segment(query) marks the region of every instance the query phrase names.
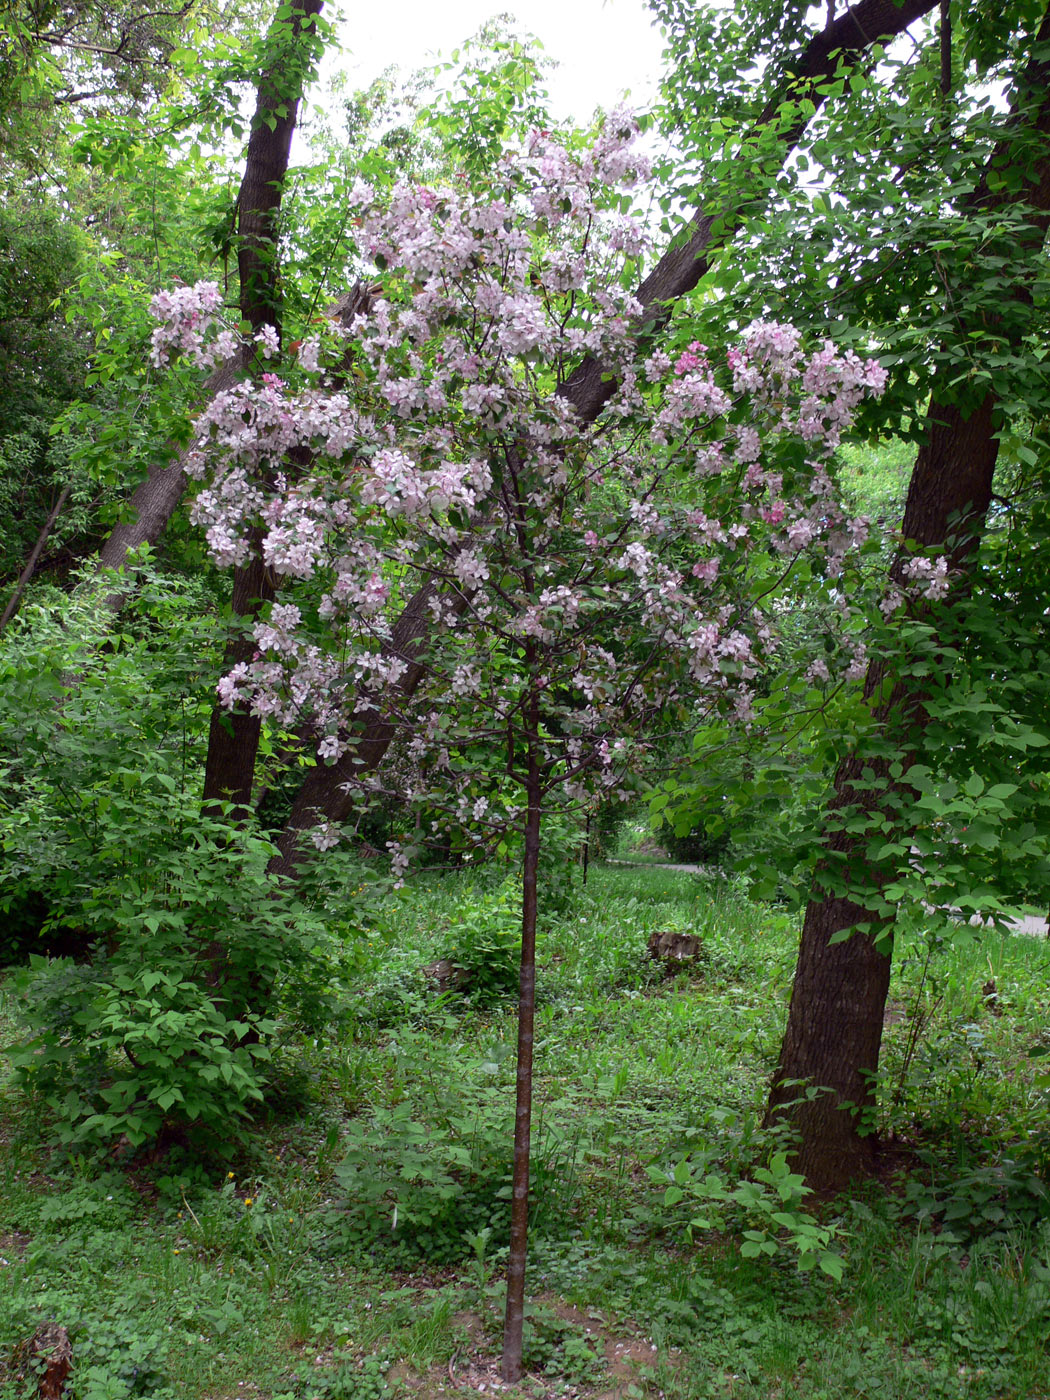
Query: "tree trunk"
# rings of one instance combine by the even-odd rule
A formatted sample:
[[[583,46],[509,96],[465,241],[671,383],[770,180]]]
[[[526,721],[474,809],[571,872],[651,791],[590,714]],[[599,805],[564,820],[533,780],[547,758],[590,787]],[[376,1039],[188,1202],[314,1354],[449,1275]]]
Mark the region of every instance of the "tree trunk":
[[[324,821],[339,823],[345,820],[354,806],[356,781],[379,766],[400,726],[399,706],[413,695],[426,671],[420,659],[430,624],[430,602],[435,596],[434,584],[428,584],[416,592],[402,612],[383,654],[409,663],[386,707],[372,710],[361,717],[353,746],[331,765],[316,765],[310,769],[297,795],[278,842],[278,853],[269,864],[271,874],[293,879],[301,856],[304,833]]]
[[[267,51],[272,57],[258,82],[256,106],[237,203],[240,310],[254,329],[268,321],[278,326],[280,317],[275,263],[277,222],[299,104],[313,40],[302,35],[322,9],[323,0],[302,0],[302,4],[274,20],[266,38]],[[129,501],[129,520],[115,527],[100,550],[99,569],[121,570],[129,553],[143,545],[157,543],[185,493],[187,448],[177,453],[174,459],[152,468]],[[245,357],[239,356],[215,370],[202,389],[205,403],[232,385],[247,366]],[[108,601],[115,612],[123,605],[124,591],[115,591]]]
[[[257,89],[257,101],[238,200],[238,271],[241,320],[255,333],[270,324],[280,333],[282,315],[278,260],[279,216],[294,130],[314,41],[310,28],[324,0],[301,0],[291,13],[280,12],[266,37],[270,60]],[[250,806],[262,721],[240,705],[227,712],[217,704],[211,718],[204,785],[205,805],[229,800],[242,818]],[[261,559],[261,530],[251,536],[252,553],[247,563],[235,569],[230,608],[244,628],[276,594],[274,576]],[[250,659],[256,648],[244,629],[226,647],[224,671]]]
[[[836,829],[835,814],[846,807],[873,810],[880,798],[866,782],[862,792],[853,788],[862,770],[890,785],[889,760],[856,754],[845,759],[836,774],[826,846],[828,857],[806,912],[787,1025],[767,1108],[766,1123],[788,1120],[799,1135],[797,1164],[815,1190],[838,1191],[874,1169],[877,1145],[873,1122],[883,1021],[890,976],[892,927],[877,911],[827,887],[829,872],[838,864],[855,886],[860,875],[875,894],[894,872],[868,868],[867,838]],[[965,575],[972,567],[990,503],[999,442],[995,395],[990,394],[968,415],[958,404],[941,402],[935,389],[927,415],[927,436],[913,469],[902,527],[903,538],[925,548],[944,546],[951,568],[964,577],[954,596],[965,593]],[[991,197],[986,174],[968,204],[975,210],[1022,199],[1042,212],[1029,223],[1034,264],[1046,236],[1050,206],[1050,157],[1045,139],[1050,132],[1049,63],[1032,61],[1019,86],[1019,106],[1038,100],[1036,112],[1018,112],[1028,130],[1042,139],[1040,158],[1011,196],[1003,179]],[[888,686],[881,662],[871,665],[864,687],[884,736],[913,733],[924,717],[924,694],[903,682]],[[981,331],[998,331],[1018,344],[1024,327],[1014,318],[1001,322],[988,318]],[[1003,172],[1010,164],[1010,142],[999,143],[985,170]],[[879,924],[876,933],[859,932],[838,943],[831,940],[860,924]],[[1031,302],[1026,281],[1016,286],[1014,302]],[[1037,42],[1042,48],[1050,38],[1050,18],[1044,18]],[[899,582],[907,554],[898,554],[891,573]]]
[[[2,632],[16,612],[25,590],[32,578],[41,554],[52,529],[65,505],[72,488],[67,484],[62,490],[40,533],[0,619],[0,632]]]
[[[534,647],[529,658],[533,683],[529,707],[529,726],[526,786],[527,810],[524,851],[522,897],[522,927],[516,1080],[516,1108],[510,1242],[508,1262],[505,1319],[501,1373],[504,1382],[513,1383],[521,1379],[527,1246],[535,1003],[535,961],[537,910],[537,886],[541,825],[541,777],[538,759],[539,709]]]
[[[235,821],[243,821],[248,815],[251,804],[256,760],[261,730],[261,720],[242,705],[228,711],[218,704],[212,709],[203,794],[204,808],[220,816],[219,803],[233,803],[231,815]],[[235,570],[231,603],[232,613],[243,625],[257,614],[264,603],[274,597],[272,574],[257,553],[246,565]],[[225,649],[224,668],[227,672],[240,662],[247,662],[256,650],[254,640],[243,633],[232,638]]]

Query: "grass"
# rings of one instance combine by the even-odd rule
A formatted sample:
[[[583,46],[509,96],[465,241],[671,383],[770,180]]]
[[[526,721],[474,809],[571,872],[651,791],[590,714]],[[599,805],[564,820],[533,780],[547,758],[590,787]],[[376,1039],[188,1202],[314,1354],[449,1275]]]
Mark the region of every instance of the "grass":
[[[821,1209],[846,1260],[843,1280],[797,1270],[790,1254],[744,1259],[739,1247],[746,1211],[731,1209],[716,1230],[689,1230],[696,1203],[665,1203],[665,1187],[683,1156],[735,1183],[778,1148],[759,1128],[763,1095],[781,1035],[798,934],[789,918],[751,902],[742,888],[667,870],[603,866],[545,919],[540,956],[529,1376],[521,1393],[786,1400],[858,1397],[1035,1400],[1050,1396],[1050,1228],[1041,1191],[1050,1144],[1037,1050],[1050,1045],[1050,950],[1043,941],[969,932],[931,943],[922,929],[899,939],[885,1041],[882,1128],[900,1172]],[[502,958],[504,905],[492,874],[422,877],[382,907],[357,952],[345,1026],[331,1037],[287,1045],[282,1093],[247,1144],[220,1163],[172,1157],[127,1168],[48,1153],[46,1121],[8,1084],[0,1093],[0,1398],[22,1400],[13,1352],[46,1319],[67,1327],[73,1342],[75,1399],[299,1400],[491,1393],[498,1349],[509,1170],[514,1029],[512,1008],[485,979],[486,960]],[[701,933],[704,955],[691,973],[664,979],[645,955],[649,934],[668,929]],[[476,966],[475,1001],[436,992],[419,969],[457,951]],[[6,1003],[4,1040],[14,1034],[17,1006]]]

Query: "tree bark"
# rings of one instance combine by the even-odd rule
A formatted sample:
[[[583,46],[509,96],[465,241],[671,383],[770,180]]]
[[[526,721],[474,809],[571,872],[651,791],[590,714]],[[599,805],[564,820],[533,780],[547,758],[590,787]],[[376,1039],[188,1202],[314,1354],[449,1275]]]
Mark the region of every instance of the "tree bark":
[[[891,968],[892,925],[876,910],[827,888],[811,897],[805,916],[787,1025],[767,1109],[766,1122],[788,1121],[798,1134],[797,1165],[813,1188],[831,1193],[874,1171],[877,1153],[874,1114],[883,1022]],[[958,581],[954,596],[961,596],[984,529],[999,446],[996,395],[990,392],[970,411],[935,390],[927,413],[927,433],[913,470],[902,525],[903,538],[925,548],[943,547]],[[1015,100],[1014,135],[1032,134],[1041,141],[1038,161],[1024,164],[1024,177],[1012,191],[1003,176],[1011,163],[1011,138],[998,143],[968,204],[972,212],[1023,201],[1039,211],[1028,223],[1033,266],[1050,226],[1050,63],[1035,59],[1028,64]],[[880,799],[867,785],[872,776],[890,785],[890,760],[866,758],[859,752],[844,759],[835,777],[823,875],[836,865],[866,880],[875,893],[895,871],[869,868],[865,838],[836,829],[835,815],[845,808],[872,811]],[[885,736],[913,734],[924,718],[924,697],[921,690],[886,675],[881,662],[871,664],[864,687]],[[1019,345],[1025,318],[988,316],[980,326],[960,326],[961,336],[971,329],[996,333]],[[1027,278],[1015,287],[1013,306],[1031,304]],[[1050,14],[1040,25],[1036,53],[1044,52],[1050,36]],[[841,942],[831,940],[860,924],[876,925],[876,932],[857,932]],[[898,579],[908,554],[899,553],[890,574]],[[992,195],[988,175],[994,171],[999,177]],[[864,788],[855,787],[863,771]]]
[[[767,1122],[788,1120],[798,1133],[797,1167],[817,1191],[836,1191],[874,1170],[877,1143],[873,1121],[884,1009],[890,981],[892,927],[875,911],[842,894],[811,898],[807,907],[786,1030],[767,1111]],[[902,528],[905,538],[926,547],[945,543],[953,516],[954,543],[949,552],[953,569],[963,569],[979,543],[990,499],[998,445],[991,395],[968,418],[956,407],[930,403],[928,435],[914,467]],[[842,762],[836,775],[829,816],[846,809],[873,812],[883,794],[870,788],[872,779],[890,785],[890,760],[854,754]],[[884,699],[888,678],[880,662],[870,665],[864,688],[884,735],[921,724],[923,696],[897,684]],[[869,838],[833,829],[825,839],[829,865],[845,866],[846,878],[868,878],[876,891],[892,872],[871,870],[865,849]],[[845,941],[831,942],[836,935],[860,924],[876,925],[876,932],[856,932]]]

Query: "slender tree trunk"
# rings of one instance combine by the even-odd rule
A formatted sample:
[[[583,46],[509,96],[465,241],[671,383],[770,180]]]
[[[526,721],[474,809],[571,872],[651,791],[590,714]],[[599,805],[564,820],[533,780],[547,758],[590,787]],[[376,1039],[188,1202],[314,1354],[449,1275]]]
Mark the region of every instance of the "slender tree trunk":
[[[877,1148],[873,1120],[883,1021],[890,976],[892,926],[864,904],[827,888],[829,872],[836,866],[854,886],[866,884],[876,893],[894,872],[870,868],[866,839],[841,830],[833,818],[845,807],[871,811],[879,802],[869,783],[873,776],[891,787],[889,760],[854,754],[842,762],[835,779],[825,865],[806,912],[787,1025],[767,1110],[767,1123],[787,1119],[799,1134],[797,1164],[813,1188],[836,1192],[874,1169]],[[990,393],[970,412],[940,400],[935,389],[928,412],[926,439],[913,469],[902,527],[903,538],[925,548],[944,547],[952,569],[963,576],[954,593],[961,595],[984,529],[999,446],[996,396]],[[1041,58],[1050,35],[1050,17],[1043,18],[1035,53],[1018,88],[1017,132],[1042,142],[1038,161],[1030,162],[1031,147],[1024,158],[1025,179],[1012,189],[1001,177],[992,196],[986,176],[968,203],[981,210],[1021,200],[1042,212],[1028,222],[1033,270],[1046,236],[1050,206],[1050,65]],[[886,676],[881,662],[870,666],[864,689],[885,736],[913,734],[924,720],[924,693]],[[1025,326],[1012,312],[1010,318],[989,315],[979,329],[1002,334],[1018,345]],[[1002,174],[1012,164],[1009,139],[998,145],[986,169]],[[1013,306],[1031,304],[1026,278],[1014,289]],[[855,933],[843,941],[831,941],[859,924],[876,924],[876,933]],[[892,572],[899,581],[906,555],[898,555]],[[864,770],[863,790],[854,787]]]
[[[537,885],[541,830],[541,776],[537,751],[539,730],[539,698],[534,688],[530,697],[526,787],[527,809],[523,866],[522,921],[516,1086],[516,1108],[510,1242],[507,1276],[506,1304],[501,1374],[505,1382],[514,1383],[522,1376],[522,1362],[529,1195],[535,1003],[535,960],[537,913]]]
[[[0,632],[2,632],[16,612],[26,588],[33,576],[38,562],[47,540],[71,492],[71,486],[67,484],[62,490],[40,533],[0,619]]]

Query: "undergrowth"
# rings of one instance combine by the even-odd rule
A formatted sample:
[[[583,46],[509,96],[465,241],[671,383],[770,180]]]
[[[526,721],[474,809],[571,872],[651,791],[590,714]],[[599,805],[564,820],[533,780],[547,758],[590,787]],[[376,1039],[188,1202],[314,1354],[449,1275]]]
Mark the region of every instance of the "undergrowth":
[[[901,938],[888,1010],[880,1128],[894,1172],[851,1197],[813,1205],[790,1170],[789,1142],[760,1128],[764,1092],[782,1031],[797,935],[788,918],[751,901],[742,886],[664,870],[598,867],[547,915],[540,943],[528,1365],[534,1390],[695,1397],[1035,1400],[1049,1396],[1050,1273],[1044,1061],[1050,993],[1050,950],[1037,940],[920,929]],[[343,1014],[332,1034],[286,1036],[273,1067],[274,1094],[250,1133],[204,1160],[178,1147],[155,1159],[53,1151],[51,1122],[7,1077],[0,1091],[0,1398],[22,1400],[35,1382],[19,1349],[45,1321],[67,1328],[73,1350],[72,1400],[222,1400],[243,1394],[278,1400],[472,1392],[499,1343],[513,1111],[513,985],[505,970],[515,939],[503,875],[428,875],[375,905],[366,927],[347,923]],[[696,933],[704,956],[672,978],[660,974],[646,952],[651,933]],[[426,970],[438,958],[470,972],[471,980],[441,987]],[[16,1034],[19,1002],[11,980],[0,1010],[4,1043]]]

